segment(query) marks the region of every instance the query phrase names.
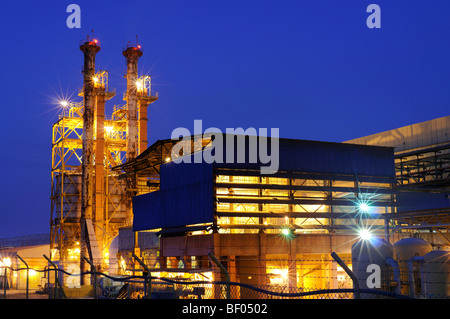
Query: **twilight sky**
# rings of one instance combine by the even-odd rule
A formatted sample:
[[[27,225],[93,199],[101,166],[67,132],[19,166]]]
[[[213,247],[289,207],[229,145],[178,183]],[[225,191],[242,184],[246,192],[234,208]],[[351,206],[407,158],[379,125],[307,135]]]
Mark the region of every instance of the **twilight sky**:
[[[213,0],[81,1],[25,1],[2,2],[0,25],[3,32],[1,66],[3,135],[0,161],[2,168],[0,207],[0,238],[49,232],[50,210],[51,126],[58,118],[57,100],[70,96],[72,101],[80,101],[77,92],[82,84],[83,55],[79,49],[79,42],[94,30],[94,35],[100,42],[101,50],[97,55],[97,69],[109,70],[111,88],[116,88],[118,95],[107,104],[107,116],[114,106],[123,104],[122,95],[126,87],[123,47],[138,36],[145,53],[139,62],[139,73],[152,75],[153,89],[159,93],[159,100],[149,108],[148,134],[150,143],[170,137],[172,130],[178,127],[185,127],[192,131],[195,118],[203,120],[203,128],[280,128],[280,137],[339,142],[411,124],[449,115],[450,95],[450,1],[387,0],[331,0],[309,1],[298,0],[220,1]],[[381,6],[381,29],[368,29],[366,8],[371,2]],[[66,8],[73,2],[81,7],[81,29],[68,29]]]

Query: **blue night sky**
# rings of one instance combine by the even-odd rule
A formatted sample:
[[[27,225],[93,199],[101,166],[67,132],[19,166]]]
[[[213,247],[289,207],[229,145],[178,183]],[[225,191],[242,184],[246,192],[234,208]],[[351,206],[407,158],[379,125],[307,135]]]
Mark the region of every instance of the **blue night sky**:
[[[450,102],[450,1],[323,0],[317,1],[290,0],[248,1],[183,0],[147,1],[27,1],[2,2],[1,30],[2,34],[1,66],[3,135],[0,161],[2,168],[0,211],[0,238],[14,236],[49,232],[50,210],[51,126],[58,119],[57,99],[70,96],[73,101],[81,101],[76,93],[82,84],[83,55],[79,49],[79,42],[94,30],[94,35],[100,42],[101,50],[97,55],[97,68],[110,71],[110,88],[116,88],[118,95],[106,105],[108,116],[115,104],[123,104],[122,94],[125,90],[125,62],[121,48],[138,36],[145,53],[139,63],[139,73],[152,75],[153,89],[159,93],[159,100],[149,108],[148,134],[150,143],[170,137],[172,130],[178,127],[185,127],[193,131],[193,119],[203,119],[203,127],[232,128],[280,128],[280,137],[338,142],[448,115]],[[381,6],[381,29],[369,29],[366,25],[366,8],[371,2]],[[66,8],[71,2],[81,6],[81,29],[68,29]]]

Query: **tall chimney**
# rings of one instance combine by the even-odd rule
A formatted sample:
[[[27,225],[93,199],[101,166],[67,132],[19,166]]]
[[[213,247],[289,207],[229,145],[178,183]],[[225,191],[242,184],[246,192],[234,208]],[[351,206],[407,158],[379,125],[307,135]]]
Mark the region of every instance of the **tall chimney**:
[[[127,101],[128,116],[127,120],[126,155],[126,160],[128,161],[133,159],[137,156],[138,146],[138,139],[137,106],[137,90],[136,83],[138,79],[138,70],[137,68],[138,60],[143,54],[139,44],[135,46],[129,46],[123,51],[123,55],[125,56],[127,64],[127,88],[125,100]]]
[[[95,57],[100,48],[97,40],[88,38],[79,48],[84,54],[84,63],[83,72],[84,76],[83,89],[84,104],[83,123],[82,150],[82,174],[81,197],[81,252],[84,256],[88,256],[88,235],[86,227],[86,220],[92,219],[93,211],[94,183],[94,130],[95,94],[94,89],[95,63]],[[81,262],[81,272],[87,271],[83,262],[83,258],[80,258]],[[83,285],[83,277],[81,280]]]

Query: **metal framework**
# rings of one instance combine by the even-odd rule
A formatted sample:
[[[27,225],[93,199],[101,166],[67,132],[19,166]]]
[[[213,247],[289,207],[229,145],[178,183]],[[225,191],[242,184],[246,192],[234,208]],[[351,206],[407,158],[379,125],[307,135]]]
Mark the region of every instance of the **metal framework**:
[[[411,192],[450,193],[450,143],[440,143],[442,144],[395,153],[395,164],[398,192]],[[450,243],[449,239],[450,223],[450,208],[438,209],[418,210],[386,215],[386,224],[390,231],[395,232],[429,232],[433,234],[438,234],[446,243]]]
[[[414,187],[446,187],[450,186],[450,144],[448,143],[443,145],[435,146],[417,150],[404,152],[396,154],[395,157],[396,173],[399,186],[407,186],[414,185]]]
[[[256,172],[225,169],[215,169],[215,214],[216,218],[213,227],[217,227],[220,233],[258,233],[256,232],[295,234],[314,232],[330,233],[341,232],[357,233],[361,228],[384,232],[384,221],[383,214],[395,211],[394,193],[391,181],[381,178],[375,183],[373,177],[358,176],[357,180],[352,176],[326,176],[298,173],[280,172],[271,177],[263,177]]]
[[[94,164],[93,172],[95,185],[94,189],[93,230],[96,242],[103,262],[101,266],[104,270],[108,265],[109,245],[118,233],[120,227],[131,225],[132,220],[129,215],[131,194],[127,188],[126,180],[119,178],[119,172],[112,170],[113,167],[124,164],[126,160],[126,147],[128,114],[127,105],[114,106],[111,117],[105,116],[104,103],[115,95],[115,90],[108,90],[108,71],[99,70],[93,77],[95,102],[94,119]],[[82,206],[81,191],[82,184],[83,138],[83,123],[84,107],[83,102],[72,102],[63,108],[58,120],[52,128],[51,207],[50,230],[51,259],[63,262],[80,262]],[[147,148],[147,106],[157,100],[158,96],[150,91],[150,76],[145,76],[140,79],[143,84],[142,89],[137,83],[138,91],[138,132],[145,134],[139,136],[138,153]],[[78,96],[83,96],[84,90],[80,88]]]

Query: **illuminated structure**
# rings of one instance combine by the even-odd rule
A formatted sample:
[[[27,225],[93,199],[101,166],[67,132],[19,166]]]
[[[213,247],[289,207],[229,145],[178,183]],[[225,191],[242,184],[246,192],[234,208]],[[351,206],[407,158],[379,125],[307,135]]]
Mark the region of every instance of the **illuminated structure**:
[[[159,97],[151,91],[150,76],[137,77],[137,59],[131,74],[129,67],[127,75],[127,92],[123,99],[128,103],[123,106],[114,106],[112,116],[105,116],[105,103],[115,96],[115,90],[109,90],[108,71],[95,70],[95,56],[100,49],[99,41],[89,37],[80,44],[80,50],[84,53],[83,86],[78,95],[84,98],[82,102],[61,101],[63,110],[58,120],[52,127],[51,214],[50,226],[51,256],[52,260],[60,261],[61,267],[66,263],[81,263],[82,270],[88,270],[80,257],[80,253],[88,257],[99,270],[107,270],[109,258],[109,246],[121,227],[132,223],[131,197],[135,191],[126,187],[126,181],[118,179],[118,173],[110,169],[125,162],[130,153],[127,147],[132,143],[137,146],[133,149],[133,158],[147,147],[147,107]],[[142,56],[142,50],[139,44],[127,46],[123,53],[132,50]]]
[[[389,236],[396,236],[391,241],[402,238],[402,236],[415,234],[424,238],[434,246],[445,247],[450,245],[450,203],[448,199],[450,194],[450,116],[443,117],[390,130],[351,140],[347,143],[393,147],[394,151],[396,176],[397,181],[399,210],[397,214],[389,216],[390,221],[388,225]]]
[[[133,200],[134,217],[133,230],[138,233],[147,234],[151,232],[159,237],[158,252],[145,261],[154,273],[172,273],[201,274],[212,280],[224,280],[218,268],[208,262],[208,255],[211,251],[229,271],[231,280],[258,286],[287,284],[290,289],[337,288],[342,277],[336,265],[330,262],[329,254],[334,251],[348,257],[353,243],[359,239],[361,229],[370,229],[370,234],[384,236],[384,213],[395,213],[395,202],[393,152],[391,148],[284,139],[280,139],[280,167],[277,173],[269,175],[260,174],[260,164],[244,163],[175,163],[176,158],[166,159],[176,141],[170,140],[158,141],[135,159],[115,168],[127,176],[136,176],[142,180],[147,177],[152,188],[142,189]],[[213,143],[210,136],[191,136],[192,154],[206,151]],[[317,278],[312,280],[310,274]]]

